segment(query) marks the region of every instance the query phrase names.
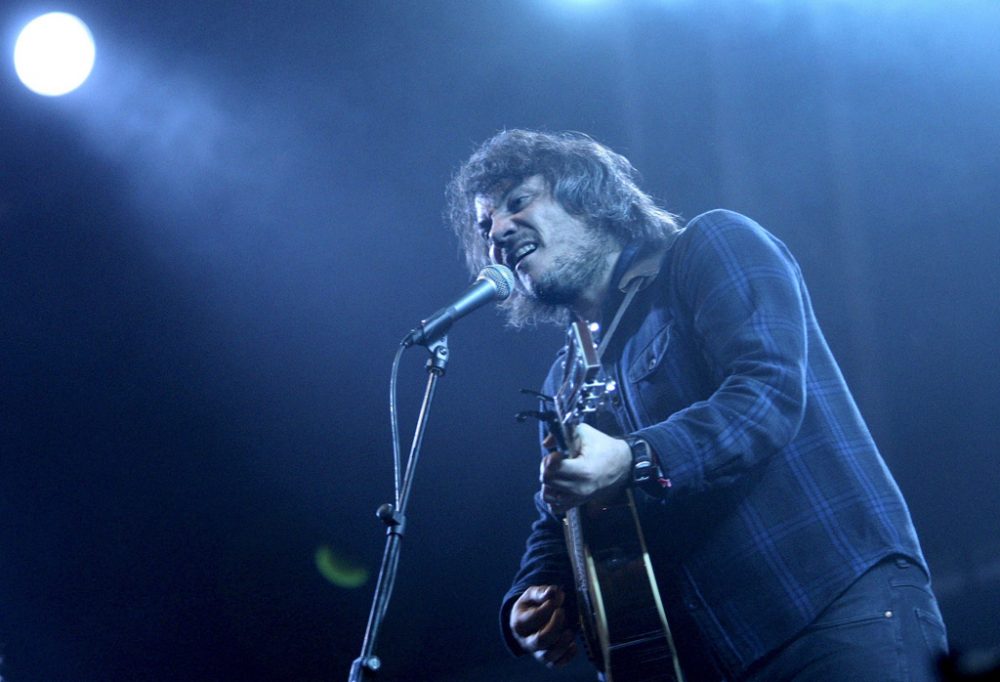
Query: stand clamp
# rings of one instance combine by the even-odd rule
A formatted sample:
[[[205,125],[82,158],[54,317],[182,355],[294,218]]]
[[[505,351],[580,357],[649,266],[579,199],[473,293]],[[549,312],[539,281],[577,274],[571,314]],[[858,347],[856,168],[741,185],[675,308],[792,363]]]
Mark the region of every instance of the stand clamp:
[[[397,535],[401,537],[404,535],[406,520],[405,514],[398,512],[392,503],[385,503],[380,506],[376,513],[377,517],[387,526],[387,534],[392,535]]]

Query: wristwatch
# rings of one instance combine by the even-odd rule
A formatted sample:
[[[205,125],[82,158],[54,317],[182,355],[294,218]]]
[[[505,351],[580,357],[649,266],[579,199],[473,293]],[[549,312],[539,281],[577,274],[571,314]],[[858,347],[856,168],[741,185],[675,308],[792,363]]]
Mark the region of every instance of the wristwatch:
[[[632,485],[652,495],[659,496],[663,494],[664,486],[662,481],[666,480],[663,476],[647,441],[641,438],[628,435],[625,439],[630,449],[632,457]]]

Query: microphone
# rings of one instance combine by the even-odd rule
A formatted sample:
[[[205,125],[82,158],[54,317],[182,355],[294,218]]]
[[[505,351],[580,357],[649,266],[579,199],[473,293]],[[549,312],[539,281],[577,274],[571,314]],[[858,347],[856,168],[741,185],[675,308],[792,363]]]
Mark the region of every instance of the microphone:
[[[421,322],[420,326],[410,331],[401,343],[405,348],[415,344],[426,345],[444,336],[455,321],[492,301],[503,301],[509,297],[514,287],[515,282],[513,272],[504,265],[493,264],[482,269],[474,283],[450,305],[441,309]]]

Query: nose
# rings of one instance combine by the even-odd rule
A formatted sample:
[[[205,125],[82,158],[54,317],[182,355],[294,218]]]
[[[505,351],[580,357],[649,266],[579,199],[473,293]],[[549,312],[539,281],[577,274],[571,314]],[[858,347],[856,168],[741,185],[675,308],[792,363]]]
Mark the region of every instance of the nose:
[[[503,214],[495,213],[492,217],[491,226],[488,235],[489,240],[493,246],[500,246],[516,232],[517,226],[509,214]]]
[[[509,215],[500,215],[494,214],[492,217],[492,223],[488,234],[489,246],[489,255],[492,263],[497,264],[504,264],[503,248],[505,243],[516,233],[517,225],[511,220]]]

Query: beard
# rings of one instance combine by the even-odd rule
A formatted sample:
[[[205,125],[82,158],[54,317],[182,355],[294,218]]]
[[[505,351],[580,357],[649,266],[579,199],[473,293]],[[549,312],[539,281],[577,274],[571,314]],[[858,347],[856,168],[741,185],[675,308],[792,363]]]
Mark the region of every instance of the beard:
[[[594,254],[583,258],[566,256],[556,260],[551,268],[539,279],[531,282],[527,289],[529,294],[539,303],[550,306],[571,306],[591,284],[603,275],[608,266],[603,256]]]
[[[593,230],[570,252],[557,257],[552,264],[538,279],[530,280],[525,287],[527,295],[539,304],[553,308],[571,306],[596,282],[601,280],[612,266],[607,259],[608,252],[617,246],[616,241],[603,231]]]

